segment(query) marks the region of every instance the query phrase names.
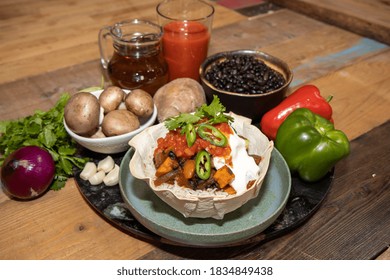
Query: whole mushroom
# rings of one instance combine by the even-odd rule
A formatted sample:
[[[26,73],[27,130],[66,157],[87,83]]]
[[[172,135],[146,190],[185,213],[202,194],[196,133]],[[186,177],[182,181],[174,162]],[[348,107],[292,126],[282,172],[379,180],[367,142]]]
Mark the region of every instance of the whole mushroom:
[[[155,104],[157,108],[158,116],[158,121],[162,122],[166,119],[177,115],[181,113],[189,113],[195,111],[196,108],[206,103],[205,93],[201,85],[196,81],[192,79],[188,78],[179,78],[170,82],[159,89],[156,93],[153,98]]]
[[[79,135],[88,137],[94,134],[98,129],[99,125],[100,105],[96,97],[90,93],[86,92],[78,92],[71,97],[65,106],[64,111],[64,118],[67,125],[73,132]]]
[[[139,89],[135,89],[128,94],[125,100],[125,104],[127,109],[132,112],[139,117],[149,117],[153,112],[154,108],[154,104],[153,99],[149,93],[143,90]]]
[[[117,109],[121,103],[123,101],[126,94],[125,93],[122,89],[116,86],[108,86],[101,94],[99,97],[99,102],[102,107],[103,107],[105,115],[106,114]]]
[[[120,110],[115,110],[108,113],[104,118],[102,124],[102,130],[105,136],[115,136],[124,134],[132,131],[140,127],[140,123],[137,116],[131,112],[125,109],[118,109]]]

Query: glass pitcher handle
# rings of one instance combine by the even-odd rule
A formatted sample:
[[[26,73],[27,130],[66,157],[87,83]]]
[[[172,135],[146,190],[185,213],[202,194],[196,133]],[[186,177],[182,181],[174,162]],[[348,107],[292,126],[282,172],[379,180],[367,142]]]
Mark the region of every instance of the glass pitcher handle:
[[[107,41],[106,37],[109,36],[110,36],[110,27],[103,27],[99,32],[99,40],[100,60],[103,68],[106,69],[107,69],[109,61],[107,53]]]

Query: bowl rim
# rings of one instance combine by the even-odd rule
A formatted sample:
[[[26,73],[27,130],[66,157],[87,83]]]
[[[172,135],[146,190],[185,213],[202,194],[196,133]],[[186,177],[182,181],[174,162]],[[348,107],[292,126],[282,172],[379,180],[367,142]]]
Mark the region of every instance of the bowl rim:
[[[256,50],[246,49],[241,49],[237,50],[227,51],[216,53],[206,58],[200,66],[199,73],[201,81],[214,91],[224,94],[234,96],[238,96],[250,98],[254,98],[259,97],[271,95],[278,91],[285,90],[290,84],[293,78],[293,73],[287,63],[283,60],[279,58],[264,52]],[[274,90],[265,93],[255,94],[250,94],[231,92],[223,90],[217,88],[208,81],[205,77],[205,69],[215,61],[227,56],[232,56],[237,54],[254,54],[257,56],[261,57],[264,62],[269,66],[266,62],[270,61],[274,61],[279,64],[284,68],[286,73],[281,73],[282,75],[286,74],[286,83],[282,86]]]
[[[73,138],[84,142],[93,143],[100,143],[106,141],[111,141],[124,140],[139,133],[148,127],[149,127],[154,124],[157,118],[157,108],[155,104],[154,105],[154,109],[152,115],[147,118],[144,118],[147,120],[142,124],[141,124],[139,128],[130,132],[124,134],[113,136],[109,136],[102,138],[96,138],[86,137],[79,135],[75,133],[67,126],[65,118],[63,118],[63,123],[65,128],[69,135]],[[98,97],[96,94],[100,94],[102,93],[104,89],[100,90],[99,90],[88,92]],[[122,89],[127,93],[127,94],[131,92],[131,90]]]

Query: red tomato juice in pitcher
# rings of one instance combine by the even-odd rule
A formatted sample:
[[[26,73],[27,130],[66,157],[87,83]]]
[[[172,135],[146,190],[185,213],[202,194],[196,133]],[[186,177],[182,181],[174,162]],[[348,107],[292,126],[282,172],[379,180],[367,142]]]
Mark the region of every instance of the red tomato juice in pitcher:
[[[200,23],[188,21],[189,22],[174,21],[176,22],[171,22],[164,26],[163,45],[163,49],[165,60],[167,61],[169,68],[169,79],[171,80],[182,77],[192,78],[199,81],[199,68],[201,64],[207,56],[208,46],[210,39],[210,34],[207,29],[207,27]]]

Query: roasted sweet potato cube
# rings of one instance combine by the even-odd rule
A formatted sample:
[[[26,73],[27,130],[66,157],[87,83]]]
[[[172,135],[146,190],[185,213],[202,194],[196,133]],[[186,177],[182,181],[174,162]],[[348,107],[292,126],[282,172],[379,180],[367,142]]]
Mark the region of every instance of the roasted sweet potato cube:
[[[230,185],[228,185],[224,188],[223,189],[224,191],[231,195],[232,195],[236,194],[236,190]]]
[[[184,176],[186,179],[190,179],[194,177],[195,172],[195,168],[196,164],[195,165],[195,160],[188,160],[184,163],[183,168],[183,172]]]
[[[178,168],[179,166],[179,162],[178,164],[177,160],[170,158],[172,157],[167,157],[163,162],[157,169],[156,172],[156,176],[159,177],[170,172],[171,171]]]
[[[224,188],[225,187],[233,181],[235,177],[234,173],[231,170],[227,165],[224,165],[224,166],[216,171],[213,177],[214,179],[218,184],[220,188]]]

